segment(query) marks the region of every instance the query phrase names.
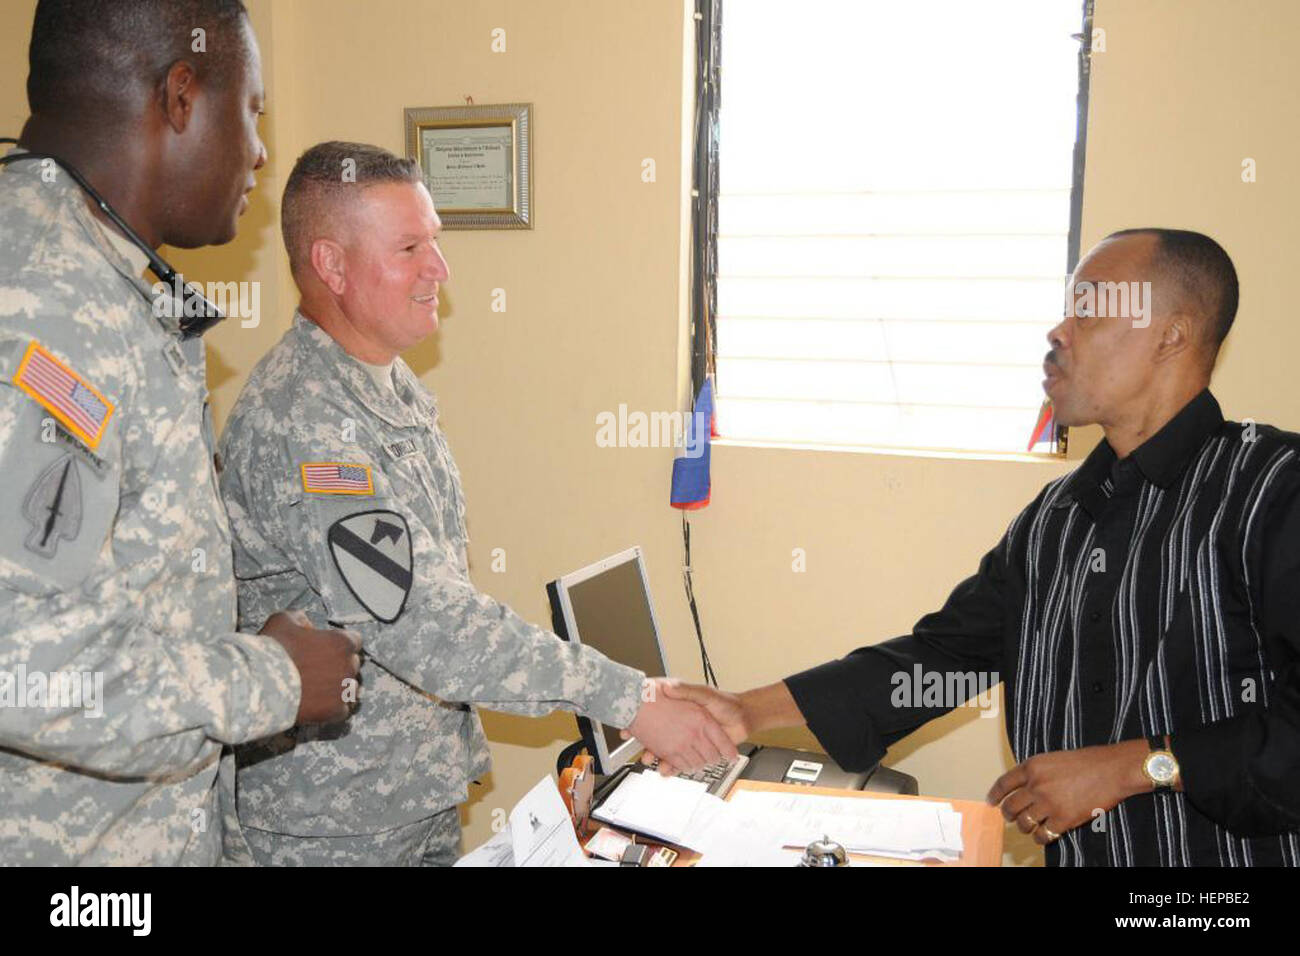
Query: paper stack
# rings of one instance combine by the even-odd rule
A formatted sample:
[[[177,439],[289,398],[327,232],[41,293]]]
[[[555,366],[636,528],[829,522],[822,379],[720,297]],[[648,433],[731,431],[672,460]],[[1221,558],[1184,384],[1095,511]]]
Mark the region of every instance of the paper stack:
[[[960,814],[948,803],[941,801],[836,797],[785,791],[739,790],[726,803],[709,794],[704,783],[650,773],[630,774],[592,815],[598,820],[702,853],[702,865],[761,866],[791,865],[809,843],[828,837],[850,852],[908,860],[933,859],[950,862],[959,859],[963,851]]]
[[[702,782],[645,772],[629,774],[592,815],[598,820],[699,852],[702,857],[699,866],[792,866],[800,855],[783,850],[780,833],[775,822],[747,812],[707,792],[707,785]]]
[[[962,855],[961,816],[949,803],[928,800],[870,799],[768,791],[741,790],[732,797],[731,803],[743,813],[763,819],[776,827],[784,846],[801,847],[827,836],[850,852],[910,860],[935,859],[952,863]]]

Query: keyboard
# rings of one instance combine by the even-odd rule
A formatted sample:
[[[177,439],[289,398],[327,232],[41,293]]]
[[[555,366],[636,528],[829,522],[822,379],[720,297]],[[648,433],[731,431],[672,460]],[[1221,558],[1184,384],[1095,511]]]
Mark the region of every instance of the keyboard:
[[[676,775],[680,778],[701,782],[707,784],[707,792],[719,797],[725,797],[731,786],[740,775],[749,761],[749,756],[741,755],[732,761],[721,760],[691,773],[680,772]],[[657,768],[658,760],[651,764],[651,768]]]

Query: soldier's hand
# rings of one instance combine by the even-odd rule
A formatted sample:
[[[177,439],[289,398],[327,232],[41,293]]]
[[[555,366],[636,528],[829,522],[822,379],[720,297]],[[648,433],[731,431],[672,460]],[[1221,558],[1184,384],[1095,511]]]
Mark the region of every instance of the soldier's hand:
[[[300,674],[302,693],[297,718],[299,724],[333,723],[349,717],[350,709],[344,698],[344,680],[356,679],[360,666],[361,638],[353,631],[315,628],[308,617],[301,611],[282,611],[270,616],[260,632],[281,644],[292,659]]]
[[[704,685],[681,683],[671,680],[663,680],[658,683],[663,694],[674,699],[691,701],[698,704],[710,713],[734,743],[742,743],[753,731],[740,695]]]
[[[651,682],[648,697],[642,704],[633,722],[623,733],[623,737],[636,737],[647,749],[661,760],[660,772],[667,774],[680,770],[691,772],[724,759],[733,760],[738,756],[735,745],[714,717],[702,707],[691,701],[673,698],[663,693],[659,682]]]

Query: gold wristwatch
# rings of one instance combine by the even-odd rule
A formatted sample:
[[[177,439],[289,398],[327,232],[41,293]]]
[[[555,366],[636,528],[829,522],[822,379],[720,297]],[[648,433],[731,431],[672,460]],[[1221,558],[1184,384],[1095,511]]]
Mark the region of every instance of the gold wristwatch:
[[[1151,749],[1144,761],[1142,769],[1144,774],[1151,783],[1156,792],[1173,792],[1178,781],[1180,769],[1176,758],[1170,749],[1167,735],[1153,735],[1147,739]]]

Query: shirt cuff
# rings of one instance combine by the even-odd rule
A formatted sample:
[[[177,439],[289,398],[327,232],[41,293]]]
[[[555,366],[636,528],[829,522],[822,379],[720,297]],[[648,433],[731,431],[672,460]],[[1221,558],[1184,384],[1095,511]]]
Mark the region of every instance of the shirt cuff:
[[[1228,830],[1243,836],[1271,835],[1300,829],[1300,811],[1281,805],[1261,789],[1254,767],[1258,756],[1265,747],[1265,726],[1260,714],[1249,713],[1170,734],[1171,749],[1177,759],[1184,794],[1193,807]]]
[[[582,690],[576,697],[584,714],[610,727],[625,729],[632,724],[644,699],[643,692],[646,676],[643,672],[614,661],[583,645],[578,676]]]
[[[302,694],[301,678],[295,664],[279,642],[268,636],[238,633],[229,635],[228,642],[232,651],[242,657],[248,680],[239,682],[231,689],[233,700],[230,737],[225,743],[236,744],[259,739],[286,730],[295,725]]]
[[[855,772],[870,770],[879,763],[886,750],[884,741],[853,690],[860,663],[851,657],[826,663],[786,678],[784,682],[804,717],[808,727],[828,754],[844,769]]]

